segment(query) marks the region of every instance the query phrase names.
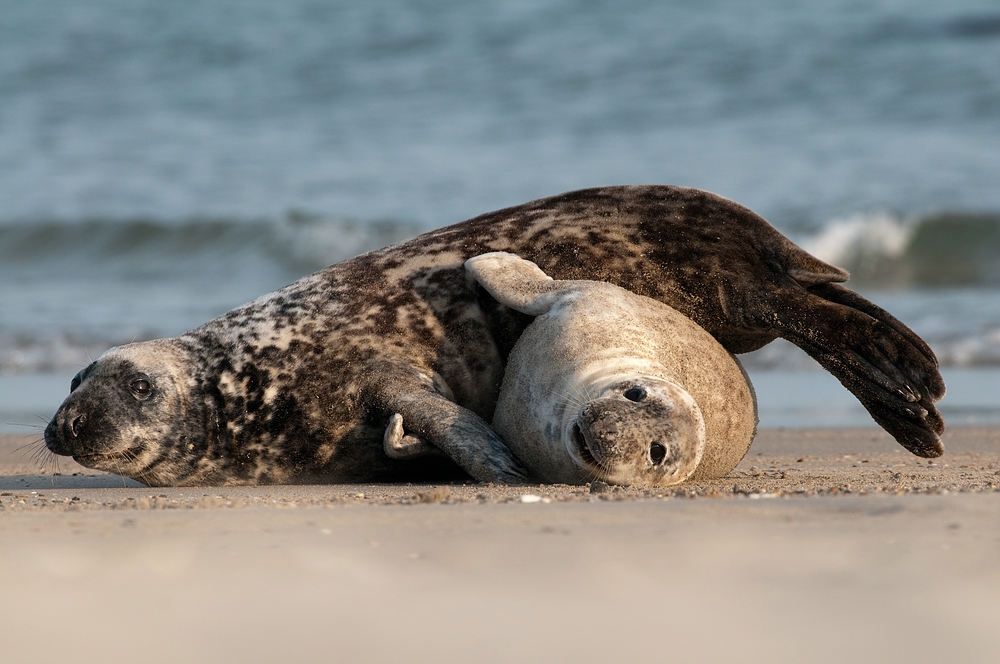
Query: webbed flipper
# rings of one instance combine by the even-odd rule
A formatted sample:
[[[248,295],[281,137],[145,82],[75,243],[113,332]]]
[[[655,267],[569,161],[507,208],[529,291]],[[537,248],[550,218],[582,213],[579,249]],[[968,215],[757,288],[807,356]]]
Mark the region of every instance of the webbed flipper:
[[[771,301],[775,311],[774,320],[782,336],[803,349],[833,375],[858,398],[876,422],[913,454],[924,457],[938,457],[945,451],[940,439],[945,423],[934,405],[946,392],[933,351],[916,333],[885,310],[836,282],[845,280],[833,274],[824,275],[807,263],[810,259],[820,265],[826,265],[789,242],[793,249],[787,256],[787,273],[804,287],[802,291],[783,289],[774,292]]]
[[[383,444],[387,447],[398,437],[404,449],[412,447],[414,452],[425,449],[424,444],[436,448],[448,456],[466,472],[478,481],[519,484],[525,480],[526,472],[507,447],[500,436],[480,417],[473,412],[444,397],[435,389],[432,376],[419,373],[404,365],[384,361],[372,364],[367,372],[372,381],[367,390],[370,403],[379,411],[392,414]],[[401,431],[405,420],[406,432]],[[394,419],[399,429],[393,426]]]
[[[558,298],[559,294],[567,288],[564,282],[556,282],[534,263],[511,253],[503,252],[490,252],[468,259],[465,263],[466,272],[482,286],[500,303],[510,308],[525,314],[536,316],[546,313]]]

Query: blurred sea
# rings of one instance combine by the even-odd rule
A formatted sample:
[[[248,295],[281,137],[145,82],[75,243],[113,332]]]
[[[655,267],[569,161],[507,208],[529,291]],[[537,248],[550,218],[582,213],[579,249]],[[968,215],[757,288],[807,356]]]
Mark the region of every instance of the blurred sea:
[[[950,394],[940,405],[950,423],[1000,423],[1000,10],[993,1],[708,0],[698,3],[655,0],[536,0],[486,4],[443,0],[307,1],[0,0],[0,314],[0,431],[31,431],[52,415],[77,370],[112,345],[179,333],[331,262],[497,208],[582,187],[627,183],[669,183],[708,189],[748,205],[816,255],[852,271],[851,285],[910,325],[932,345],[944,366]],[[852,397],[796,348],[778,342],[743,358],[757,387],[763,426],[867,425],[871,421]]]

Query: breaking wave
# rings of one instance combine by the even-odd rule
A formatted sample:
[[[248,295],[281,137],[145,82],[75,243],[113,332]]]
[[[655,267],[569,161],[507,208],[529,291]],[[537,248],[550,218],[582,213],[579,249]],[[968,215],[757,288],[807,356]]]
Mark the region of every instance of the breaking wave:
[[[143,272],[154,266],[168,266],[174,272],[180,264],[207,271],[220,264],[250,263],[284,271],[294,277],[343,259],[417,235],[427,229],[416,224],[388,220],[363,222],[329,219],[293,213],[277,220],[197,219],[175,222],[140,219],[69,222],[58,221],[0,225],[0,273],[30,263],[42,270],[64,271],[67,265],[92,271],[118,266]],[[947,212],[911,217],[876,211],[828,221],[818,232],[793,237],[807,251],[828,262],[850,270],[852,285],[892,289],[949,286],[1000,286],[1000,214]]]
[[[815,235],[797,238],[801,246],[821,259],[851,271],[851,285],[893,289],[950,286],[1000,286],[1000,214],[946,212],[917,217],[901,217],[885,212],[872,212],[830,221]]]

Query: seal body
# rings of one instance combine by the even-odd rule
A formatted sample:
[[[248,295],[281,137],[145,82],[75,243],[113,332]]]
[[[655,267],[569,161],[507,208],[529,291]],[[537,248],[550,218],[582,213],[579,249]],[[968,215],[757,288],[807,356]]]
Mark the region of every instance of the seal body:
[[[470,257],[493,251],[510,251],[533,261],[554,278],[607,281],[666,303],[698,323],[733,353],[755,349],[781,335],[799,345],[840,378],[903,445],[920,455],[940,455],[941,420],[932,403],[944,392],[933,354],[917,336],[881,309],[834,283],[848,275],[808,255],[747,208],[710,193],[665,185],[587,189],[498,211],[330,266],[178,337],[112,349],[75,377],[72,391],[46,428],[45,443],[54,453],[72,455],[86,465],[158,485],[286,482],[339,482],[426,479],[435,474],[466,474],[481,480],[516,481],[523,471],[490,426],[507,354],[531,318],[503,306],[467,281],[462,263]],[[383,453],[385,432],[393,416],[402,416],[407,432],[444,452],[444,458],[394,459]]]
[[[544,482],[583,483],[597,479],[621,485],[667,486],[690,478],[724,477],[744,457],[752,442],[757,422],[756,399],[751,385],[739,362],[702,328],[669,306],[607,283],[587,281],[553,281],[533,264],[510,254],[492,253],[468,259],[466,269],[501,303],[536,317],[515,344],[508,361],[492,424],[534,478]]]

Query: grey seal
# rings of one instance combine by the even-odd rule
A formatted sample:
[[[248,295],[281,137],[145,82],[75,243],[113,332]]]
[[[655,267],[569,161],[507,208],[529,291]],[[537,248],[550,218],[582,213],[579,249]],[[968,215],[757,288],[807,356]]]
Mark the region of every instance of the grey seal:
[[[666,303],[698,323],[732,353],[751,351],[780,336],[797,344],[842,381],[901,445],[921,456],[940,456],[943,421],[933,404],[945,393],[934,354],[916,334],[877,306],[839,285],[848,274],[809,255],[748,209],[720,196],[694,189],[655,185],[598,188],[573,192],[494,212],[335,264],[179,336],[110,350],[74,377],[69,394],[45,430],[46,447],[56,454],[70,455],[89,467],[120,473],[151,485],[390,481],[465,474],[480,480],[519,481],[524,472],[487,421],[492,417],[507,354],[531,318],[502,306],[467,281],[462,263],[471,256],[505,250],[531,260],[555,279],[606,281]],[[409,431],[443,451],[441,458],[394,460],[383,452],[385,431],[392,416],[400,414]]]
[[[495,252],[468,259],[466,269],[501,304],[536,317],[521,336],[509,356],[492,424],[533,478],[544,482],[585,483],[596,479],[619,485],[668,486],[692,477],[699,479],[724,477],[740,462],[752,443],[757,423],[756,397],[740,362],[699,326],[669,306],[604,282],[552,280],[534,264],[508,253]]]

